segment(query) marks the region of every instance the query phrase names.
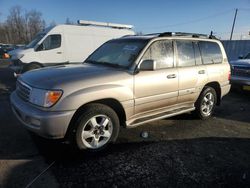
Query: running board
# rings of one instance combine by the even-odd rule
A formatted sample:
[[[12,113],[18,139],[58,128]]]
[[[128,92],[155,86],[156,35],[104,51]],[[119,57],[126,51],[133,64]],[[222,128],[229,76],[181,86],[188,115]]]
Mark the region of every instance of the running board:
[[[150,116],[137,119],[131,122],[126,122],[127,127],[130,128],[138,126],[142,124],[148,123],[154,121],[163,119],[178,115],[185,113],[190,112],[196,109],[194,108],[196,107],[191,107],[193,108],[181,108],[166,112],[165,112],[155,115]]]

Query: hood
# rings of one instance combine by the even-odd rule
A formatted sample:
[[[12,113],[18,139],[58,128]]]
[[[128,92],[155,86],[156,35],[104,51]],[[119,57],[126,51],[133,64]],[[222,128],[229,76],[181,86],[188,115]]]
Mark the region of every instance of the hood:
[[[18,59],[19,59],[21,55],[23,55],[31,52],[35,50],[32,48],[27,49],[21,48],[20,48],[13,50],[8,52],[8,53],[11,57],[11,59],[15,59],[13,60]]]
[[[250,66],[250,59],[238,59],[240,60],[230,61],[230,63],[231,65],[236,66]]]
[[[84,64],[79,65],[65,65],[53,67],[42,68],[42,69],[30,71],[20,76],[19,79],[24,82],[33,87],[44,89],[63,89],[67,87],[71,87],[74,85],[75,87],[82,88],[86,87],[90,85],[94,85],[107,82],[110,82],[110,80],[115,80],[114,76],[118,76],[122,74],[128,74],[123,70],[115,68],[98,65]]]

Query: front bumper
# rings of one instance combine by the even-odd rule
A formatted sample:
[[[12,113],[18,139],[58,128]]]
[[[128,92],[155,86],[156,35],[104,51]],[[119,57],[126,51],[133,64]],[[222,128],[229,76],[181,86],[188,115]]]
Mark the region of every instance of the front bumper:
[[[13,92],[10,97],[11,101],[11,106],[14,113],[18,120],[29,130],[41,136],[46,138],[55,139],[64,138],[71,120],[75,112],[76,111],[63,111],[55,112],[47,111],[43,111],[35,107],[31,104],[27,102],[25,102],[17,96],[16,92]]]
[[[21,73],[25,64],[20,60],[19,59],[15,60],[11,59],[11,65],[8,67],[11,69],[16,73],[19,74]]]
[[[234,85],[232,84],[243,85],[250,85],[250,77],[245,77],[232,75],[230,81],[231,84]]]

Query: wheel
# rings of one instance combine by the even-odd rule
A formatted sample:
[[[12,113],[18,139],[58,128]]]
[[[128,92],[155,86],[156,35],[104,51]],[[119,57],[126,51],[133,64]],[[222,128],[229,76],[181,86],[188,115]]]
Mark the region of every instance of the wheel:
[[[217,102],[217,98],[216,91],[211,87],[205,86],[205,87],[199,97],[195,104],[195,106],[196,110],[194,111],[197,116],[202,119],[206,119],[212,116],[216,102]]]
[[[98,151],[104,149],[109,143],[114,142],[115,142],[118,136],[119,132],[119,128],[120,126],[118,117],[114,110],[108,106],[100,104],[91,104],[87,106],[86,106],[75,125],[76,129],[75,137],[76,145],[78,149],[83,150]]]
[[[25,65],[22,71],[22,73],[24,73],[31,70],[42,68],[42,66],[37,63],[31,63],[26,65]]]

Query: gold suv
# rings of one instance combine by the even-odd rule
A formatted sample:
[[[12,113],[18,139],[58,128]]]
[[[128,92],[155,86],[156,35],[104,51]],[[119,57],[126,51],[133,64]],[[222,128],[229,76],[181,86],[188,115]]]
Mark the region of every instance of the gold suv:
[[[69,139],[80,149],[95,151],[103,148],[109,143],[115,141],[118,135],[120,126],[133,127],[149,122],[193,111],[200,119],[207,119],[212,115],[215,105],[219,105],[223,96],[229,92],[230,67],[222,43],[214,37],[198,34],[182,33],[163,33],[141,36],[128,36],[106,42],[93,53],[87,59],[82,65],[67,65],[31,71],[22,75],[18,78],[16,90],[11,95],[12,108],[17,117],[27,129],[47,138],[64,138]]]

